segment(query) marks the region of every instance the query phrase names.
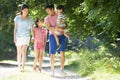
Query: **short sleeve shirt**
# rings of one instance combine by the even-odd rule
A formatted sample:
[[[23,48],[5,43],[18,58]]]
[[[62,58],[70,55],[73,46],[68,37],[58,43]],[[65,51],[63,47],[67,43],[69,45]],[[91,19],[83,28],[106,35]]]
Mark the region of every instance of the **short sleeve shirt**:
[[[14,20],[14,21],[17,25],[17,29],[16,36],[17,38],[22,37],[30,37],[30,30],[31,28],[34,23],[31,17],[27,16],[29,17],[26,19],[22,19],[21,15],[19,15],[15,17]]]
[[[46,16],[44,21],[49,23],[51,27],[56,27],[57,25],[56,21],[57,19],[57,14],[56,14],[52,16],[48,15],[47,18]]]
[[[34,28],[34,37],[35,41],[33,42],[38,43],[43,43],[44,44],[45,39],[47,36],[47,29],[43,28]]]

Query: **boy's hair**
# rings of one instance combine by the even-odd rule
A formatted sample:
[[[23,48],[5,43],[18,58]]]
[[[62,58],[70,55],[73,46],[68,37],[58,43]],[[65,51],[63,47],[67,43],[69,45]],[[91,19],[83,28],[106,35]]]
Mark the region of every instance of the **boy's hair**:
[[[53,8],[54,10],[54,5],[52,4],[48,4],[45,6],[45,10],[48,8],[52,9]]]
[[[64,12],[64,6],[63,5],[59,5],[58,4],[57,9],[62,9]]]

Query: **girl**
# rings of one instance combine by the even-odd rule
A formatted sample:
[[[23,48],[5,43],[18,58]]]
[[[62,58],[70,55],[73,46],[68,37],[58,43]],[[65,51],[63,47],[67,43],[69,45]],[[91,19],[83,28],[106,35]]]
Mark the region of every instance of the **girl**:
[[[25,4],[24,3],[21,7],[21,14],[17,15],[14,19],[15,24],[14,31],[14,42],[17,48],[17,59],[18,65],[20,72],[24,71],[24,67],[26,60],[26,55],[27,49],[29,45],[30,39],[30,30],[32,33],[32,27],[33,29],[32,25],[33,27],[33,22],[31,18],[28,14],[29,13],[29,9],[27,5]]]
[[[35,22],[36,26],[33,31],[34,34],[32,38],[32,41],[34,41],[34,50],[36,54],[34,61],[34,63],[33,70],[36,71],[36,66],[38,60],[39,62],[39,71],[41,72],[42,67],[42,63],[43,55],[45,48],[47,37],[47,29],[43,28],[42,25],[42,21],[38,19],[37,18]]]

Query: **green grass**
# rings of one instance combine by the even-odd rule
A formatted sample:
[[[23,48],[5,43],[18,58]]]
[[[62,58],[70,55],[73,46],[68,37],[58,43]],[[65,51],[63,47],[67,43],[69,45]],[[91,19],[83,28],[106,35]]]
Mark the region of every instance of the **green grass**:
[[[94,79],[92,80],[120,80],[120,60],[119,56],[114,56],[113,53],[109,52],[109,50],[103,46],[100,46],[99,50],[95,50],[81,49],[79,53],[72,52],[68,52],[66,55],[68,59],[72,59],[73,60],[68,60],[69,66],[68,64],[65,68],[69,70],[71,70],[83,76],[90,76]]]

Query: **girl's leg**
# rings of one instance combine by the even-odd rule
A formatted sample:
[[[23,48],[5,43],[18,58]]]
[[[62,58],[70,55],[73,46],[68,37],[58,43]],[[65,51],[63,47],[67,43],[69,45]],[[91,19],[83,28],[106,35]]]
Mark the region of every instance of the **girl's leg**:
[[[28,45],[23,45],[22,48],[22,69],[24,69],[24,67],[26,60],[26,56]]]
[[[54,66],[55,54],[50,54],[50,59],[51,67],[52,75],[54,75]]]
[[[22,46],[17,46],[17,57],[18,67],[21,71],[21,60],[22,50]]]
[[[34,71],[36,71],[36,67],[39,57],[39,55],[40,51],[35,51],[36,54],[35,55],[34,63],[33,68]]]
[[[40,52],[39,63],[39,69],[41,73],[42,68],[43,56],[43,52],[45,51],[41,50]]]

